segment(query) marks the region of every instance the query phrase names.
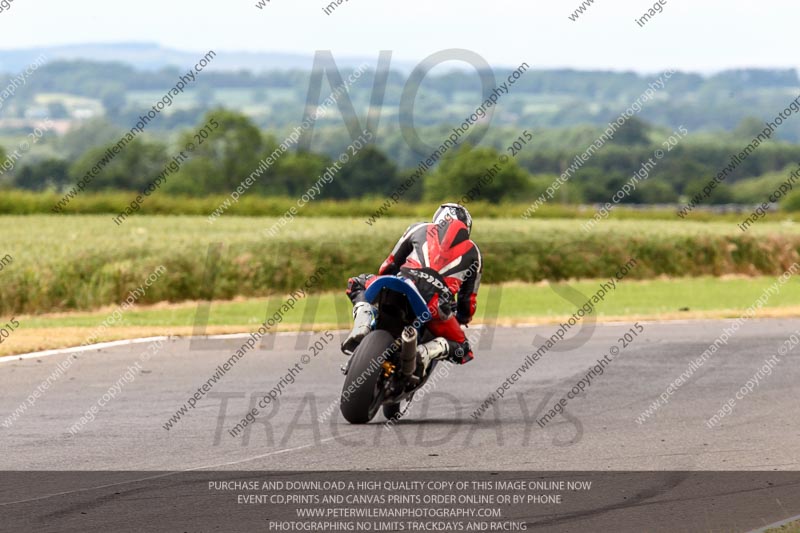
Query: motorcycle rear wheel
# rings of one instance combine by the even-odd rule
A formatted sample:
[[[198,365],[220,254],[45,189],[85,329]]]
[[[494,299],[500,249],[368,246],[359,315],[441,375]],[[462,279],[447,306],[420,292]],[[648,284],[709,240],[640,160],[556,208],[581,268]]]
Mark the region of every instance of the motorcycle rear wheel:
[[[388,420],[392,420],[398,418],[402,411],[402,407],[401,403],[394,403],[383,406],[383,409],[382,409],[384,417]]]
[[[396,422],[400,421],[409,408],[411,402],[413,398],[413,394],[405,399],[397,403],[385,404],[382,409],[383,414],[387,421],[392,421]]]
[[[352,362],[344,381],[340,403],[340,409],[345,419],[352,424],[365,424],[373,419],[381,405],[383,397],[383,391],[381,386],[382,362],[395,340],[391,334],[383,330],[376,330],[369,333],[358,346],[352,356]],[[346,400],[344,393],[349,390],[350,394]],[[363,383],[358,384],[359,377]]]

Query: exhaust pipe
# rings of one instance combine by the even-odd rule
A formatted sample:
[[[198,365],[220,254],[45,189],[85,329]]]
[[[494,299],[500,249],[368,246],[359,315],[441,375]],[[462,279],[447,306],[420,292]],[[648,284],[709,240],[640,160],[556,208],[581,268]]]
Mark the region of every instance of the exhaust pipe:
[[[410,378],[414,373],[416,369],[417,349],[418,334],[416,329],[411,326],[407,326],[403,331],[401,338],[400,363],[401,361],[401,374],[406,378]]]

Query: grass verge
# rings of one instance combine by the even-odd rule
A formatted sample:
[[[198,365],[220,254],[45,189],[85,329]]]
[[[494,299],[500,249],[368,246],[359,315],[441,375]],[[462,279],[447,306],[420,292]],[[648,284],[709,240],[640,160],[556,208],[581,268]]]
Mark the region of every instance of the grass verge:
[[[765,533],[800,533],[800,520],[799,520],[774,528],[765,529]]]
[[[20,326],[0,346],[0,356],[81,345],[87,338],[97,335],[97,342],[160,335],[222,334],[251,332],[284,303],[281,296],[270,298],[257,298],[215,302],[210,305],[207,327],[196,327],[195,320],[199,306],[197,302],[141,306],[129,311],[107,328],[99,328],[113,313],[113,307],[84,312],[17,316]],[[704,277],[675,279],[623,280],[596,308],[599,321],[696,319],[737,317],[748,307],[776,280],[772,277]],[[567,319],[580,305],[559,295],[566,285],[584,294],[571,299],[585,300],[597,291],[601,280],[584,280],[570,283],[507,284],[482,286],[476,324],[512,325],[526,323],[556,323]],[[350,305],[342,292],[312,295],[287,314],[276,331],[291,331],[349,327]],[[757,317],[800,317],[800,284],[790,281],[772,296]],[[496,314],[486,310],[497,309]]]
[[[137,290],[155,270],[164,272],[142,293],[138,303],[181,302],[203,299],[228,300],[238,297],[256,298],[293,291],[314,275],[314,291],[339,290],[351,275],[376,270],[408,225],[420,219],[386,219],[371,227],[360,218],[297,218],[270,238],[263,233],[277,222],[274,218],[223,217],[213,224],[200,217],[136,216],[118,228],[108,216],[1,216],[0,261],[7,263],[0,275],[0,315],[92,310],[124,300],[132,290]],[[525,282],[534,284],[543,280],[596,279],[612,275],[633,257],[637,262],[628,279],[738,275],[759,276],[779,275],[800,258],[800,224],[760,222],[744,234],[731,222],[680,222],[621,220],[605,220],[590,233],[582,231],[580,221],[559,219],[524,221],[517,219],[490,219],[476,222],[473,235],[483,254],[485,283]],[[326,271],[319,277],[318,268],[324,266]]]

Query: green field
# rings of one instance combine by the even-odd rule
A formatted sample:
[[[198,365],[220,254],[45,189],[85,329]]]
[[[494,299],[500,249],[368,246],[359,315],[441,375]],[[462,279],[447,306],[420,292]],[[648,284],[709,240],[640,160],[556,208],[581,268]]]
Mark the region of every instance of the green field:
[[[547,203],[532,211],[530,201],[492,203],[476,200],[467,205],[474,218],[481,220],[492,219],[520,219],[524,213],[532,220],[545,219],[589,219],[596,213],[592,206]],[[188,215],[207,216],[230,198],[230,194],[215,194],[204,196],[184,196],[172,194],[156,194],[147,198],[136,215]],[[69,215],[94,214],[116,214],[125,210],[136,196],[134,191],[87,192],[76,195],[60,213]],[[375,213],[387,200],[382,197],[357,199],[339,200],[318,199],[302,207],[302,217],[367,217]],[[38,192],[10,189],[0,194],[0,215],[51,214],[53,205],[63,198],[63,194],[51,191]],[[231,203],[224,216],[278,217],[297,204],[297,198],[246,194],[237,203]],[[610,213],[610,219],[679,222],[684,222],[676,216],[676,210],[662,207],[635,207],[618,205]],[[387,218],[400,218],[417,217],[427,220],[439,205],[439,202],[423,201],[401,201],[384,213]],[[740,212],[715,212],[699,208],[694,210],[686,221],[721,222],[741,222],[749,212],[747,207],[739,206]],[[762,221],[783,222],[790,223],[799,216],[793,211],[768,212]],[[18,143],[25,138],[11,138],[12,144]],[[754,188],[770,188],[762,183]]]
[[[320,267],[327,269],[312,293],[282,325],[281,329],[348,327],[350,305],[342,291],[350,274],[375,271],[404,229],[418,218],[387,218],[370,227],[361,217],[298,217],[270,239],[263,232],[277,221],[275,217],[223,217],[211,224],[201,216],[137,216],[116,227],[109,215],[0,216],[3,239],[0,248],[0,326],[15,316],[21,325],[0,347],[0,355],[80,345],[102,324],[125,298],[162,264],[165,272],[96,341],[159,335],[249,332],[279,306],[286,293],[302,285]],[[638,261],[616,290],[597,309],[598,317],[606,320],[700,318],[737,316],[799,258],[800,230],[795,223],[762,221],[744,236],[730,220],[713,222],[606,220],[588,235],[581,230],[581,220],[559,219],[477,219],[473,235],[484,253],[485,269],[477,322],[506,324],[565,320],[579,305],[560,296],[565,283],[587,296],[596,292],[598,280],[612,275],[633,256]],[[762,316],[795,316],[800,313],[800,285],[790,282],[771,298]],[[212,300],[207,329],[194,329],[198,300]],[[206,269],[210,250],[219,250],[213,284]],[[308,302],[317,306],[314,313],[305,313]]]
[[[90,312],[16,316],[20,326],[0,347],[0,356],[114,340],[169,335],[179,336],[251,332],[281,305],[286,296],[277,294],[270,298],[255,298],[211,302],[206,325],[195,325],[199,306],[196,302],[139,307],[125,311],[107,327],[101,327],[113,314],[115,307],[108,307]],[[774,277],[736,278],[702,278],[641,280],[623,280],[592,312],[599,321],[667,320],[740,317],[775,281]],[[485,285],[480,292],[475,324],[510,325],[525,323],[553,323],[566,321],[577,310],[580,300],[596,293],[601,279],[575,282],[525,284]],[[283,331],[317,330],[350,327],[350,304],[342,290],[311,295],[300,300],[295,310],[288,313],[277,329]],[[787,283],[758,310],[757,317],[787,317],[800,315],[800,283]],[[566,286],[582,293],[567,299],[563,297]]]
[[[723,279],[708,277],[676,280],[623,281],[595,308],[598,317],[623,317],[738,316],[777,280],[770,277]],[[529,321],[544,322],[570,316],[579,306],[563,297],[562,287],[567,286],[580,292],[587,299],[597,291],[602,280],[586,280],[577,282],[563,282],[555,284],[515,284],[484,287],[479,296],[479,310],[475,318],[480,323]],[[350,321],[350,304],[344,292],[315,294],[300,302],[296,309],[286,314],[285,323],[306,328],[335,325],[348,328]],[[212,303],[207,326],[257,326],[280,306],[285,297],[281,294],[271,297]],[[120,327],[193,327],[199,304],[190,303],[162,308],[148,308],[129,311],[114,325]],[[69,327],[94,328],[103,321],[109,312],[97,311],[89,313],[72,313],[62,316],[26,316],[22,328],[60,328]],[[800,284],[790,282],[769,298],[766,307],[775,310],[795,310],[800,300]],[[306,316],[308,304],[315,308]]]
[[[362,272],[374,272],[412,218],[386,218],[369,227],[362,218],[296,218],[270,240],[263,232],[275,223],[276,218],[224,216],[211,225],[205,217],[177,216],[137,216],[116,227],[111,216],[73,215],[0,216],[0,257],[10,254],[14,260],[0,272],[0,311],[3,315],[91,309],[120,302],[161,264],[167,270],[138,303],[176,302],[204,299],[227,300],[238,296],[259,297],[295,290],[320,266],[328,269],[315,288],[320,291],[341,289],[350,275]],[[525,221],[518,219],[477,219],[473,235],[484,255],[486,283],[601,278],[611,275],[633,256],[639,262],[629,275],[629,279],[739,275],[778,275],[799,259],[800,225],[761,221],[745,235],[731,222],[604,220],[588,235],[581,230],[581,220],[551,219]],[[207,279],[206,262],[209,246],[222,245],[213,290]]]
[[[800,533],[800,521],[792,521],[792,522],[778,527],[766,529],[764,533]]]

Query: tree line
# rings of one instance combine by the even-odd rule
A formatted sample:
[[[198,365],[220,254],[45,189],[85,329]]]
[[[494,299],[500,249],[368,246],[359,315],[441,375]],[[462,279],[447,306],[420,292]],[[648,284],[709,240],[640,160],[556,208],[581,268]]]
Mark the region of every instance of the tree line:
[[[95,191],[142,191],[189,142],[197,145],[181,168],[162,187],[164,193],[198,197],[231,192],[280,146],[282,136],[261,130],[246,114],[220,108],[208,111],[196,128],[187,128],[168,140],[145,135],[129,143],[103,170],[89,187]],[[508,150],[520,132],[513,128],[493,128],[478,146],[463,144],[451,150],[404,198],[409,201],[459,198],[480,184],[480,200],[488,202],[523,201],[539,196],[603,130],[584,126],[565,130],[533,129],[528,135],[532,140],[520,150]],[[761,125],[757,120],[747,120],[725,137],[688,136],[661,159],[649,178],[622,202],[637,204],[674,204],[695,194],[710,177],[715,175],[746,145]],[[560,188],[554,203],[605,203],[654,152],[670,132],[633,117],[617,132],[611,141],[593,154]],[[94,121],[58,139],[48,138],[53,148],[20,160],[13,170],[0,177],[2,187],[39,191],[67,189],[101,158],[120,135],[112,125]],[[405,165],[388,156],[383,144],[398,141],[390,136],[381,143],[366,146],[342,166],[335,179],[323,189],[322,198],[345,199],[388,196],[407,179],[422,156],[412,154]],[[324,149],[317,151],[287,151],[266,170],[248,193],[264,196],[291,197],[304,193],[342,152],[349,142],[346,131],[322,130]],[[789,167],[795,168],[800,160],[800,146],[770,140],[758,148],[708,199],[708,203],[760,203]],[[195,130],[213,118],[220,126],[198,143]],[[0,162],[7,158],[0,147]]]

